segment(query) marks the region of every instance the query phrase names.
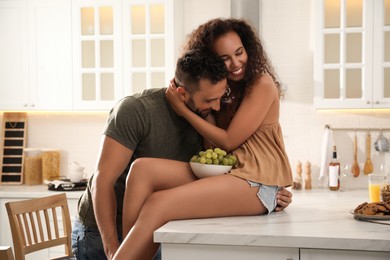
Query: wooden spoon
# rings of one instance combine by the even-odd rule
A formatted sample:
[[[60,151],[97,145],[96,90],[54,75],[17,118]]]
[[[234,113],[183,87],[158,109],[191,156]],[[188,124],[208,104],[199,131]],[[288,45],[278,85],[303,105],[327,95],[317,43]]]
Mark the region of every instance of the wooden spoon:
[[[366,161],[364,167],[364,174],[367,175],[373,172],[373,165],[370,158],[371,156],[371,136],[369,132],[366,137]]]
[[[360,169],[357,159],[357,138],[356,133],[355,131],[354,142],[354,159],[353,164],[351,170],[352,173],[354,177],[358,177],[360,173]]]

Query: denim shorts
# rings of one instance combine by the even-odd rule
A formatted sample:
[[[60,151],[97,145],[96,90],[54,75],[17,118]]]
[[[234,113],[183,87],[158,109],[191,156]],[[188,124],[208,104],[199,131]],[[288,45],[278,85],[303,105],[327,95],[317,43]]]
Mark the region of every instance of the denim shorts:
[[[270,214],[275,208],[277,204],[276,197],[279,187],[277,186],[273,186],[263,185],[263,184],[247,180],[251,187],[259,187],[259,190],[257,194],[258,197],[262,203],[268,210],[268,214]]]

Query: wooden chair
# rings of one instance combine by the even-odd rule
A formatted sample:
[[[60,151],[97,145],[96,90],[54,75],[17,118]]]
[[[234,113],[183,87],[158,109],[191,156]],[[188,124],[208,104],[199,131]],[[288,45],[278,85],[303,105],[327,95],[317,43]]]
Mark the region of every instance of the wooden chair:
[[[65,245],[65,256],[52,259],[74,259],[71,249],[71,224],[66,195],[63,193],[57,195],[21,201],[7,202],[6,207],[10,224],[14,246],[15,260],[25,260],[25,255],[37,251],[61,245]],[[62,229],[59,227],[62,223]],[[61,219],[58,218],[60,215]]]
[[[12,248],[9,246],[0,246],[0,259],[3,260],[14,260],[14,257],[12,252]]]

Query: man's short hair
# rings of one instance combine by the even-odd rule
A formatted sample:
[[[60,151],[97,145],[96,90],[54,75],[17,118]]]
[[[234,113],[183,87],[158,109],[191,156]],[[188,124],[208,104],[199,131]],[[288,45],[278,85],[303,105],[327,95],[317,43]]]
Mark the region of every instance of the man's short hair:
[[[211,83],[215,84],[220,81],[228,77],[228,72],[226,67],[222,59],[213,53],[197,50],[191,50],[185,53],[182,57],[178,59],[176,68],[175,77],[175,82],[177,86],[183,86],[188,92],[192,93],[197,91],[199,86],[199,81],[202,79],[208,79]]]

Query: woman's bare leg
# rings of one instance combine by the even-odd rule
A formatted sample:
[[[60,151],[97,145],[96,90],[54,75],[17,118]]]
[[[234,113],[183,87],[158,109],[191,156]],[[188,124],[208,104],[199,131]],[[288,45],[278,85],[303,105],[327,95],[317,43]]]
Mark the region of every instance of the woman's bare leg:
[[[193,174],[188,163],[171,160],[151,158],[142,158],[136,160],[132,165],[129,172],[126,183],[126,187],[123,206],[123,218],[122,222],[123,228],[123,237],[125,237],[132,227],[137,219],[142,206],[149,195],[157,191],[171,188],[194,181],[196,178]]]
[[[172,220],[198,218],[247,215],[256,215],[264,213],[267,211],[260,201],[257,196],[258,188],[251,188],[247,181],[231,175],[222,175],[219,176],[201,179],[181,186],[156,192],[149,196],[142,208],[139,216],[133,228],[126,237],[116,254],[114,259],[151,259],[154,255],[159,245],[153,242],[153,232],[167,222]]]

